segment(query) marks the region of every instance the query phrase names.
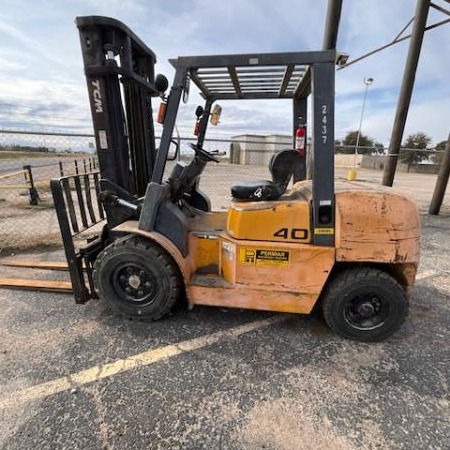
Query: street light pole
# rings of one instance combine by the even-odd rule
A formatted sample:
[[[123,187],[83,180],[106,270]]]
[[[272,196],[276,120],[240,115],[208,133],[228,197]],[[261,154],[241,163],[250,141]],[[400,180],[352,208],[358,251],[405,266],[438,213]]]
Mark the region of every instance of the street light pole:
[[[350,182],[356,180],[357,175],[356,171],[357,163],[357,159],[360,139],[361,133],[362,124],[364,113],[367,95],[368,91],[368,87],[373,83],[374,79],[370,77],[364,77],[363,80],[365,87],[362,107],[360,119],[359,126],[357,134],[357,138],[355,147],[353,168],[350,169],[348,173],[347,178]]]
[[[368,90],[369,86],[373,83],[374,79],[370,77],[364,77],[363,80],[365,87],[363,101],[360,119],[355,150],[354,166],[356,167],[357,158],[358,152],[361,133],[362,124],[364,113],[367,95]]]

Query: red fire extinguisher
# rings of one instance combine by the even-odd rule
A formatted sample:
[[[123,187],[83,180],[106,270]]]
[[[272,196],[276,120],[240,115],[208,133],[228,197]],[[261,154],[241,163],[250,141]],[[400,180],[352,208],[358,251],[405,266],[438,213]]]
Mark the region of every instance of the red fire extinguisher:
[[[164,98],[162,99],[157,112],[157,120],[156,118],[157,123],[162,124],[164,124],[165,116],[167,108],[167,103]]]
[[[301,157],[305,155],[306,141],[306,127],[303,125],[299,125],[299,126],[296,131],[295,136],[295,147]]]
[[[200,120],[196,120],[194,128],[194,136],[198,136],[199,134],[200,124]]]

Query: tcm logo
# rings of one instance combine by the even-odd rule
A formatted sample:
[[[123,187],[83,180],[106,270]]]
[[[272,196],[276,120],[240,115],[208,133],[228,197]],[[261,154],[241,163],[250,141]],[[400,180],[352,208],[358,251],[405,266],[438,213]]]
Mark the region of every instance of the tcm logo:
[[[103,113],[102,95],[101,94],[100,88],[100,84],[99,80],[93,80],[92,83],[93,88],[94,88],[92,92],[94,103],[95,112],[98,113]]]

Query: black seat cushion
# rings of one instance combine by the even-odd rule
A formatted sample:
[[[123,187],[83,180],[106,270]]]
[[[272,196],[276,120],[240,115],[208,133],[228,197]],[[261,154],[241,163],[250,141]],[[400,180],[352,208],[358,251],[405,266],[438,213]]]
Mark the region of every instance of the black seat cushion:
[[[269,164],[269,168],[272,175],[273,181],[264,180],[260,181],[249,181],[236,183],[231,186],[231,193],[234,198],[242,200],[273,200],[277,199],[283,195],[293,174],[296,162],[298,158],[298,152],[295,150],[283,150],[278,153],[273,155]]]
[[[285,184],[286,188],[292,176],[295,169],[295,165],[299,158],[299,154],[297,150],[287,149],[289,150],[281,150],[280,152],[273,155],[269,164],[269,169],[272,175],[273,182]]]
[[[244,200],[273,200],[279,198],[283,194],[285,190],[281,184],[266,180],[259,181],[253,181],[241,182],[233,184],[231,188],[231,193],[234,198]]]

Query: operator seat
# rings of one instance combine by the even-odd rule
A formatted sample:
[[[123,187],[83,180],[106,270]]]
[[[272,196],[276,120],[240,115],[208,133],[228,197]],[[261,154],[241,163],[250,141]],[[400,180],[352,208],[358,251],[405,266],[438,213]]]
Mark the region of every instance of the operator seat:
[[[232,185],[231,189],[231,193],[234,199],[241,200],[263,201],[264,200],[275,200],[281,197],[285,192],[291,178],[294,172],[295,165],[300,154],[295,150],[283,150],[278,153],[274,154],[271,159],[269,165],[269,169],[272,175],[272,181],[267,180],[255,181],[238,182]]]

